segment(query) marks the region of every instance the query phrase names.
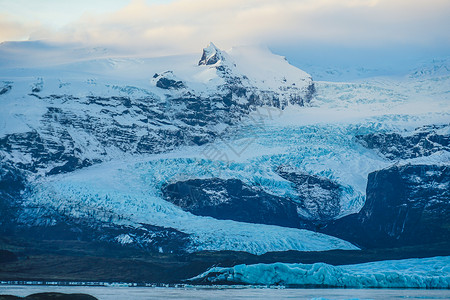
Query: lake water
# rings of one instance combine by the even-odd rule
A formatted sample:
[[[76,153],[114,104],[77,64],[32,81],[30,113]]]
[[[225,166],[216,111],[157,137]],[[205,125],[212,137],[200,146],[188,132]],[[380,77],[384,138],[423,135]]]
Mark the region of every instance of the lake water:
[[[103,287],[57,286],[17,285],[0,285],[0,294],[7,294],[19,296],[25,296],[33,293],[44,292],[81,293],[91,294],[99,299],[105,300],[114,299],[186,299],[224,299],[228,300],[237,299],[384,299],[450,299],[450,290],[424,290],[402,289],[282,289],[239,287],[184,287],[180,288],[152,287]]]

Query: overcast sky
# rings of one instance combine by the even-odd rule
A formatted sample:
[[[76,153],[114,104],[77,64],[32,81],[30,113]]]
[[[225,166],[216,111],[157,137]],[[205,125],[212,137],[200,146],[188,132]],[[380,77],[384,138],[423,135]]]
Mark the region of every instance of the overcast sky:
[[[363,51],[375,59],[390,55],[394,56],[406,51],[411,55],[427,54],[431,56],[448,54],[450,49],[450,0],[251,0],[176,0],[168,1],[122,0],[83,0],[71,1],[49,0],[0,0],[0,41],[23,40],[50,40],[120,48],[125,51],[146,53],[150,56],[198,51],[210,41],[222,48],[227,49],[235,45],[260,44],[284,53],[293,60],[301,59],[301,55],[309,57],[316,55],[327,57],[354,56]]]

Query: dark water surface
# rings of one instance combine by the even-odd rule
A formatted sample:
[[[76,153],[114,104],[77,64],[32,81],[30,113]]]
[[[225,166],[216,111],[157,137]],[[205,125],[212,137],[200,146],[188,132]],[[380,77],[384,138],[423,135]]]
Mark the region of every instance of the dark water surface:
[[[25,296],[33,293],[48,292],[77,293],[86,293],[94,296],[100,299],[209,299],[224,299],[228,300],[237,299],[450,299],[450,290],[425,290],[403,289],[281,289],[245,287],[184,287],[180,288],[162,287],[132,287],[110,286],[106,287],[64,286],[11,285],[0,285],[0,294],[7,294],[19,296]]]

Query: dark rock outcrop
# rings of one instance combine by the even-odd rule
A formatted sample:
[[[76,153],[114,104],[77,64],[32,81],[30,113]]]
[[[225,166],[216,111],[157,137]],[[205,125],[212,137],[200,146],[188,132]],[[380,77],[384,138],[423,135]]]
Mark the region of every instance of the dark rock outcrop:
[[[0,86],[0,95],[2,95],[8,93],[12,88],[12,82],[2,82],[2,86]]]
[[[156,86],[159,88],[169,90],[177,90],[186,87],[184,83],[181,81],[176,79],[172,71],[167,71],[161,74],[154,74],[153,78],[156,82]]]
[[[20,206],[21,194],[25,188],[26,178],[24,172],[10,164],[6,163],[0,163],[0,235],[3,235],[8,232],[14,227]]]
[[[245,222],[275,225],[299,228],[308,226],[309,222],[300,216],[297,211],[298,204],[288,199],[269,194],[259,188],[250,186],[237,179],[227,179],[212,178],[208,179],[195,179],[168,184],[161,189],[166,200],[196,215],[205,216],[210,216],[219,219],[226,219]]]
[[[197,65],[213,65],[222,60],[223,60],[223,55],[219,49],[212,43],[210,43],[207,47],[203,49],[203,52],[200,60]]]
[[[97,298],[93,296],[88,294],[78,293],[74,293],[70,294],[55,292],[46,292],[44,293],[37,293],[29,295],[25,297],[21,297],[10,295],[0,295],[0,300],[13,300],[17,299],[36,300],[97,300]]]
[[[157,81],[156,86],[163,89],[179,89],[184,87],[184,85],[182,81],[177,81],[162,77],[164,78],[161,78]]]
[[[320,223],[327,222],[334,219],[339,215],[341,206],[340,203],[341,194],[342,190],[340,185],[326,178],[307,174],[292,170],[284,166],[277,168],[277,173],[283,178],[292,182],[297,192],[298,198],[296,199],[299,203],[304,217],[316,223]]]
[[[102,222],[93,217],[76,218],[68,216],[63,212],[48,210],[38,207],[36,208],[27,208],[24,215],[23,213],[4,236],[4,237],[27,239],[25,240],[65,241],[102,242],[110,244],[116,244],[138,248],[148,251],[153,252],[176,253],[185,252],[188,247],[190,242],[189,235],[174,229],[161,227],[143,223],[136,226],[131,226],[119,225],[114,222],[120,221],[120,216],[107,215],[105,211],[104,216],[110,219]]]
[[[390,168],[377,171],[369,174],[368,179],[366,203],[359,213],[347,216],[331,223],[322,232],[337,236],[364,247],[394,247],[432,243],[445,242],[450,241],[450,166],[424,165],[406,165],[404,166],[394,166]]]
[[[73,139],[66,130],[55,133],[60,138],[58,141],[47,139],[36,131],[27,132],[25,133],[9,134],[0,139],[0,158],[1,152],[5,153],[18,152],[29,155],[30,159],[25,162],[14,162],[14,158],[9,161],[4,159],[5,163],[13,165],[18,169],[35,173],[40,169],[44,170],[47,169],[46,175],[70,172],[80,168],[92,165],[95,162],[99,162],[98,160],[80,159],[80,150],[75,147]]]
[[[218,178],[194,179],[167,184],[162,189],[163,196],[168,201],[196,215],[213,217],[219,219],[227,219],[244,222],[266,224],[298,228],[306,228],[313,229],[318,225],[323,224],[334,219],[340,213],[340,186],[328,179],[288,170],[284,167],[280,167],[277,171],[282,177],[292,182],[298,192],[297,197],[293,198],[283,197],[270,194],[258,187],[248,185],[237,179],[222,179]]]
[[[391,160],[407,159],[430,155],[439,151],[450,151],[450,135],[446,134],[440,134],[437,130],[450,125],[443,126],[431,125],[416,129],[414,133],[407,135],[402,135],[398,133],[376,133],[364,135],[357,135],[356,137],[362,145],[370,149],[374,149],[387,158]]]

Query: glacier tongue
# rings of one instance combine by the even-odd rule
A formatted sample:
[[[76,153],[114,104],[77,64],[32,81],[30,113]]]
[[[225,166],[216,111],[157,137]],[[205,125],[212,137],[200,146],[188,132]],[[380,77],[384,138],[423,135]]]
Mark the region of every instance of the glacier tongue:
[[[269,264],[239,265],[229,268],[215,267],[200,275],[190,280],[197,282],[219,283],[223,284],[232,283],[259,285],[271,285],[311,287],[380,288],[433,288],[446,289],[450,288],[450,256],[419,259],[409,259],[394,261],[383,261],[352,265],[335,266],[323,263],[308,264],[287,264],[281,263]]]
[[[34,188],[34,194],[26,206],[30,207],[30,213],[34,215],[41,213],[45,214],[46,210],[32,210],[36,206],[41,206],[58,211],[75,218],[84,218],[93,214],[101,221],[112,219],[117,223],[130,225],[138,227],[142,224],[149,224],[176,229],[191,235],[191,245],[187,251],[216,250],[227,250],[244,251],[256,254],[261,254],[271,251],[284,251],[288,250],[315,251],[338,249],[345,249],[354,250],[358,248],[348,242],[326,235],[306,230],[259,224],[254,224],[195,216],[162,199],[159,189],[162,184],[179,173],[181,167],[185,167],[187,172],[196,161],[178,159],[174,160],[168,159],[159,161],[139,162],[128,161],[107,163],[66,174],[50,177],[37,183]],[[192,170],[206,172],[207,165]]]

